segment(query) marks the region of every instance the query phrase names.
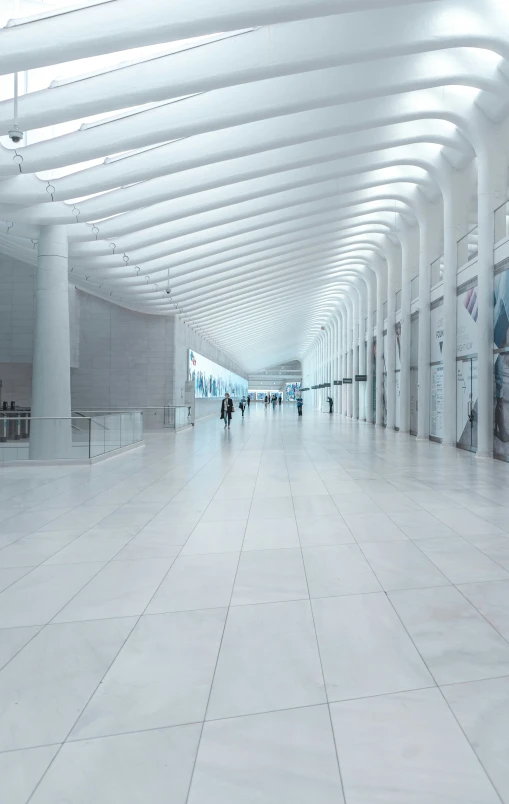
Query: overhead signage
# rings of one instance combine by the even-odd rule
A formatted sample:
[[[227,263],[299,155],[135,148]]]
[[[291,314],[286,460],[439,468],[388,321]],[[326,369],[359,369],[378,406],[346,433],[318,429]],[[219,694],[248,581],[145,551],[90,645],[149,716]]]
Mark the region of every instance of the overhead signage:
[[[343,384],[352,384],[353,382],[352,378],[343,378]]]
[[[355,375],[355,378],[356,382],[367,382],[367,375],[363,374],[361,375]]]
[[[321,386],[324,388],[329,388],[331,387],[331,383],[325,383]]]
[[[334,381],[334,385],[337,386],[342,386],[343,382],[342,380],[336,380],[338,381]]]

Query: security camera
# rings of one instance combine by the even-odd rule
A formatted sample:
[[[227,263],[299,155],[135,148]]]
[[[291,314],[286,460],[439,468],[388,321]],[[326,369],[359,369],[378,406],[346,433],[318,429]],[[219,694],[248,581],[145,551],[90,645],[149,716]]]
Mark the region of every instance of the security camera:
[[[166,294],[169,295],[171,294],[171,289],[167,288],[166,290]]]
[[[24,135],[23,134],[17,127],[15,127],[7,133],[12,142],[17,144],[18,143],[22,141]]]

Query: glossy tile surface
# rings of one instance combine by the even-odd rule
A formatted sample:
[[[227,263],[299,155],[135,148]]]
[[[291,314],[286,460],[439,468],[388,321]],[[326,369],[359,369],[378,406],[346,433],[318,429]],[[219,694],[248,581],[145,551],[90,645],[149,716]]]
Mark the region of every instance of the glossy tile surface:
[[[509,534],[507,496],[509,466],[333,416],[306,412],[300,421],[290,405],[269,415],[254,406],[226,432],[214,418],[174,437],[168,431],[148,434],[145,449],[90,467],[23,467],[2,469],[0,539],[0,799],[8,804],[167,804],[496,804],[509,804]]]

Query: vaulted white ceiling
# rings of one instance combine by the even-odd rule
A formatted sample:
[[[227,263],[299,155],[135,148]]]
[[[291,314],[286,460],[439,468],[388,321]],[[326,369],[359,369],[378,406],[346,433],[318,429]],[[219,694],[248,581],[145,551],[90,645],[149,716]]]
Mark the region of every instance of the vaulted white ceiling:
[[[40,225],[65,224],[68,228],[71,278],[78,287],[143,312],[180,316],[251,371],[302,356],[331,312],[377,253],[382,255],[402,226],[414,226],[416,200],[422,192],[430,199],[440,196],[438,175],[443,163],[459,168],[476,157],[483,120],[499,120],[509,112],[509,7],[506,0],[275,0],[100,0],[39,2],[35,0],[4,0],[0,16],[0,133],[0,249],[33,261]],[[18,120],[13,120],[13,71],[18,71]],[[16,146],[5,136],[16,122],[24,139]]]

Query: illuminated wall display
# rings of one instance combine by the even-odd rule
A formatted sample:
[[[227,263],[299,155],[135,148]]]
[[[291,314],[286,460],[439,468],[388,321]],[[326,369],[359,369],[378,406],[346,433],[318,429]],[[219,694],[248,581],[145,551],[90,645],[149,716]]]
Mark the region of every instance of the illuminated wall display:
[[[236,374],[197,353],[193,350],[188,350],[189,380],[195,382],[195,398],[222,398],[227,391],[233,397],[239,398],[248,394],[248,381]]]

